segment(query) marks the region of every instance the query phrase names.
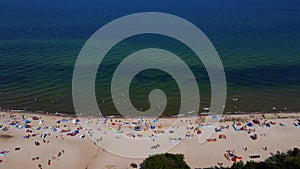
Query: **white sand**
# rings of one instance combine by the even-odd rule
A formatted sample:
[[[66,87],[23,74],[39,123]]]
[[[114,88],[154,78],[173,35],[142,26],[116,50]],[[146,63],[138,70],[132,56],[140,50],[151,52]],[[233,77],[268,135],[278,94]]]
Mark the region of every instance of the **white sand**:
[[[11,120],[9,113],[1,112],[0,124],[4,126],[0,130],[0,151],[9,149],[10,153],[6,156],[0,156],[0,160],[4,160],[0,164],[0,168],[7,169],[29,168],[31,169],[38,168],[38,164],[42,164],[42,168],[80,169],[119,168],[129,168],[131,162],[139,164],[144,160],[121,157],[103,150],[102,148],[94,144],[92,140],[88,137],[81,139],[77,137],[82,134],[88,135],[80,129],[80,133],[73,137],[63,134],[60,139],[54,138],[61,133],[48,130],[43,130],[44,126],[59,126],[63,128],[63,125],[67,125],[64,129],[70,129],[73,131],[81,126],[70,123],[55,123],[63,117],[39,115],[46,123],[42,125],[38,124],[39,120],[35,121],[30,118],[33,114],[28,115],[33,127],[33,133],[39,133],[39,135],[25,139],[23,137],[26,133],[26,129],[18,129],[2,122],[6,119]],[[219,124],[225,126],[230,125],[229,129],[225,129],[221,132],[228,137],[225,141],[218,138],[220,132],[214,132],[211,138],[217,138],[217,142],[199,144],[197,134],[191,139],[187,138],[177,146],[169,151],[172,153],[180,153],[184,154],[187,162],[192,168],[201,167],[210,167],[215,165],[219,162],[222,162],[224,166],[232,165],[233,162],[225,159],[224,154],[228,149],[234,150],[237,155],[242,157],[243,161],[250,160],[249,155],[254,154],[260,154],[261,158],[255,160],[263,160],[269,157],[273,153],[280,151],[284,151],[296,147],[300,148],[300,128],[295,127],[293,124],[299,115],[298,113],[292,114],[282,114],[272,115],[270,120],[277,123],[269,127],[262,127],[254,125],[255,132],[258,136],[257,140],[253,141],[250,137],[253,133],[249,134],[245,131],[236,132],[231,125],[233,121],[223,122]],[[246,121],[252,119],[247,115],[228,116],[228,120],[233,117],[237,120],[245,120],[242,126],[247,124]],[[51,135],[45,138],[50,143],[43,143],[40,133],[48,131]],[[162,119],[158,121],[165,126],[169,126],[172,119]],[[39,141],[41,146],[35,146],[34,141]],[[6,126],[10,129],[6,132],[1,130]],[[64,153],[58,158],[58,153],[64,149]],[[279,126],[279,122],[284,122],[286,127]],[[133,144],[130,148],[134,150],[137,147]],[[17,151],[13,149],[20,146],[21,150]],[[51,165],[46,164],[52,157]],[[35,130],[39,126],[43,128],[39,131]],[[38,155],[39,160],[31,160]],[[4,135],[10,135],[12,138],[5,138]],[[281,117],[288,117],[283,119],[278,119],[278,115]],[[249,149],[246,151],[242,150],[245,146]],[[263,147],[268,147],[267,151],[263,150]],[[22,114],[16,114],[18,119]],[[256,115],[256,117],[261,117],[261,115]],[[260,135],[265,133],[265,137]],[[145,150],[150,148],[145,146]],[[157,151],[163,147],[162,145]],[[115,139],[113,136],[111,139]],[[197,126],[197,124],[192,125]]]

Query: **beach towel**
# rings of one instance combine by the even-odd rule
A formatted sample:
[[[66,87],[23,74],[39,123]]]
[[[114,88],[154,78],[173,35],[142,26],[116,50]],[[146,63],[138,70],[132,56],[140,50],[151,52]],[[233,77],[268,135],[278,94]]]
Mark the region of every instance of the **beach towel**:
[[[0,152],[0,156],[7,156],[10,152],[11,151],[6,151],[4,150]]]

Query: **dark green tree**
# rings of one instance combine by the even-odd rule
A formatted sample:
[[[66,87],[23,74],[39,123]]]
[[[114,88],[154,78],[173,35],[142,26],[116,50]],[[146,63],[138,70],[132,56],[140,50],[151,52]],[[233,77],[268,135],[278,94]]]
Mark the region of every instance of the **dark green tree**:
[[[234,169],[242,169],[244,165],[245,164],[241,161],[239,162],[238,162],[234,164],[233,164],[231,168]]]
[[[184,160],[184,155],[182,154],[173,154],[168,153],[164,154],[160,154],[152,156],[149,157],[144,160],[143,165],[143,169],[190,169],[190,168],[186,163]]]
[[[238,162],[234,164],[230,167],[227,169],[300,169],[300,150],[297,148],[292,149],[294,150],[290,150],[286,153],[284,153],[278,152],[264,161],[260,162],[249,161],[245,164],[242,162]]]

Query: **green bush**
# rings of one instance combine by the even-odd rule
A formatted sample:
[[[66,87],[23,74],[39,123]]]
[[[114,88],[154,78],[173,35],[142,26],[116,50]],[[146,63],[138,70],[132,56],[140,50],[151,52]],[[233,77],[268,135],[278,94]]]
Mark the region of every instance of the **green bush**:
[[[152,156],[149,157],[144,160],[143,165],[143,169],[190,169],[190,168],[186,163],[184,160],[184,155],[182,154],[173,154],[168,153],[164,154],[160,154]]]
[[[227,169],[300,169],[300,150],[296,148],[292,149],[294,150],[290,150],[286,153],[282,153],[278,152],[271,157],[262,162],[257,162],[249,161],[245,164],[242,162],[238,162],[234,164],[230,167]]]
[[[262,162],[257,162],[249,161],[244,164],[243,162],[238,162],[234,164],[230,167],[227,169],[300,169],[300,150],[297,148],[292,149],[294,150],[290,150],[286,153],[282,153],[278,152],[271,157]],[[182,154],[171,154],[168,153],[164,154],[160,154],[152,156],[149,157],[144,160],[143,165],[143,169],[190,169],[190,168],[186,163],[184,160],[184,155]]]

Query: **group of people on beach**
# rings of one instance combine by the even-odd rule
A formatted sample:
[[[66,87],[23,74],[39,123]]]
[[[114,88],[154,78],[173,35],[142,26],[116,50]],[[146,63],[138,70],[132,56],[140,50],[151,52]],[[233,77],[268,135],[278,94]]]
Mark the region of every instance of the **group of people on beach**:
[[[122,140],[122,137],[127,137],[135,139],[139,139],[144,138],[149,139],[154,142],[149,148],[154,151],[158,150],[161,146],[157,140],[159,140],[160,136],[166,134],[174,134],[179,127],[179,125],[173,126],[168,125],[159,119],[136,119],[132,120],[112,118],[89,118],[83,122],[79,119],[75,117],[69,117],[61,116],[52,124],[47,125],[47,121],[40,116],[37,115],[12,113],[0,114],[0,128],[2,133],[6,133],[10,130],[16,130],[23,133],[23,139],[31,140],[33,145],[38,148],[50,143],[54,140],[60,140],[67,137],[72,138],[85,139],[85,133],[94,139],[94,144],[100,144],[109,134],[114,133],[115,137],[112,139]],[[257,117],[252,120],[240,121],[233,121],[232,124],[234,130],[239,132],[244,131],[252,135],[249,136],[255,141],[257,138],[258,134],[255,129],[254,125],[262,127],[271,127],[277,123],[267,119]],[[212,126],[210,123],[199,123],[186,119],[179,122],[184,124],[186,133],[184,137],[190,139],[196,136],[201,136],[204,128],[208,128]],[[40,169],[45,165],[51,166],[53,162],[60,159],[66,151],[62,149],[55,154],[49,157],[46,161],[42,162],[39,156],[32,157],[32,161],[37,162],[37,167]],[[227,122],[214,129],[214,132],[219,133],[219,139],[228,139],[223,130],[229,130],[230,126]],[[227,150],[224,157],[228,160],[236,161],[243,158],[241,156],[236,154],[235,150]],[[169,142],[172,144],[185,138],[170,137]],[[0,155],[4,157],[12,152],[8,150],[3,150]],[[21,147],[15,147],[15,152],[22,151]],[[261,147],[264,151],[268,151],[268,146]],[[218,139],[211,139],[206,140],[209,142],[214,142]],[[248,151],[248,146],[241,149],[246,152]],[[266,133],[260,133],[259,137],[266,136]],[[3,159],[0,159],[0,164],[3,163]],[[280,124],[280,126],[285,127],[285,125]],[[218,166],[222,166],[221,161]],[[171,126],[171,130],[167,129]],[[91,127],[91,126],[96,127],[96,129]],[[254,140],[254,134],[256,138]]]
[[[60,130],[60,128],[65,128],[70,127],[68,124],[69,121],[64,119],[65,124],[61,127],[60,125],[45,125],[45,121],[41,117],[35,116],[37,115],[23,114],[19,115],[19,114],[10,113],[8,118],[6,114],[0,114],[1,125],[0,128],[2,128],[2,133],[6,133],[10,130],[17,130],[17,132],[24,132],[23,139],[33,140],[33,144],[37,147],[45,146],[41,144],[49,144],[50,142],[51,133],[56,135],[60,135],[60,137],[54,137],[57,139],[62,138],[63,130]],[[57,155],[53,155],[49,157],[50,158],[46,161],[46,165],[51,166],[54,160],[59,160],[65,152],[66,151],[62,149],[58,151]],[[41,160],[39,156],[35,156],[31,158],[32,160],[37,162],[37,167],[40,169],[44,168],[43,167]],[[21,147],[15,147],[14,149],[16,152],[21,151]],[[3,153],[3,156],[9,155],[10,151],[4,151],[8,153]],[[56,123],[60,124],[62,122],[60,121]],[[2,158],[0,163],[2,163],[3,162]],[[69,132],[68,134],[65,134],[65,136],[68,136]]]

